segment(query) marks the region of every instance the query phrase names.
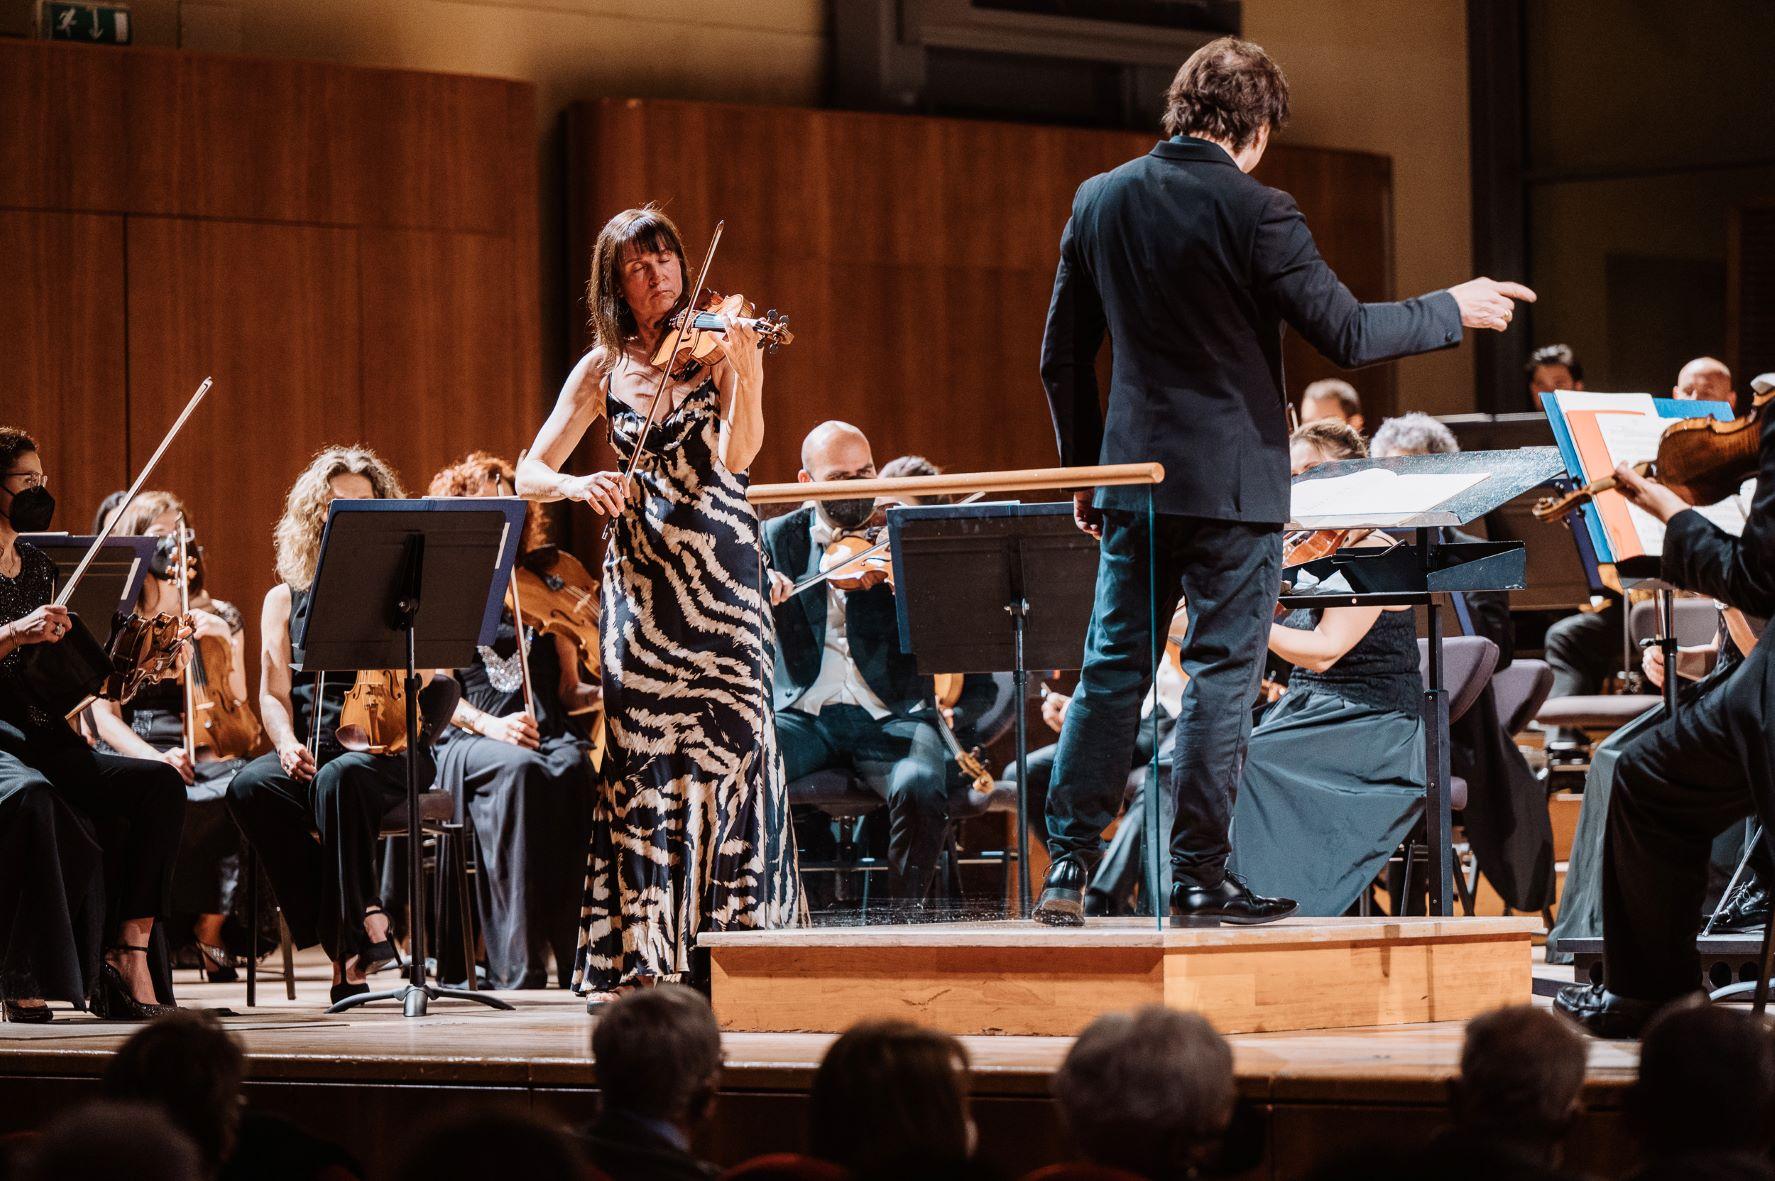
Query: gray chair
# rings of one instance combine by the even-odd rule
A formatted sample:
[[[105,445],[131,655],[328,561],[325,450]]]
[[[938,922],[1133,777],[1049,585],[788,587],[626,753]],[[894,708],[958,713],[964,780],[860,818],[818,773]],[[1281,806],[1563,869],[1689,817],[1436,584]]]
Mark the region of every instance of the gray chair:
[[[1495,672],[1491,682],[1496,701],[1499,718],[1509,736],[1515,737],[1524,731],[1545,703],[1553,685],[1553,673],[1546,661],[1534,659],[1516,659],[1508,666]]]

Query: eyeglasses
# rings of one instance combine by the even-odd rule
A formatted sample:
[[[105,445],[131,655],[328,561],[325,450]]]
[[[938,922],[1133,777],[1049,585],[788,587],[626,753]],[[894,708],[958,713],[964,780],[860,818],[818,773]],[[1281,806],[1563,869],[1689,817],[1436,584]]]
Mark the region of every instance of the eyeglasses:
[[[21,469],[4,473],[0,478],[7,479],[22,479],[24,488],[28,489],[47,486],[47,478],[45,474],[40,472]]]

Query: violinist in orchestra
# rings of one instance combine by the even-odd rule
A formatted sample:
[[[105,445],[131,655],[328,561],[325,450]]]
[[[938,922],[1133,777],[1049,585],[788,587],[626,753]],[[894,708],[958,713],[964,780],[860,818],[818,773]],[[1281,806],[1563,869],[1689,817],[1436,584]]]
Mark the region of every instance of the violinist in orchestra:
[[[544,509],[529,504],[517,562],[537,578],[516,598],[526,617],[522,646],[509,592],[493,644],[479,647],[479,660],[455,673],[462,697],[437,748],[437,787],[450,790],[476,833],[480,887],[475,893],[492,989],[549,988],[551,953],[560,988],[569,983],[577,942],[589,812],[596,779],[590,758],[592,726],[601,727],[601,685],[583,675],[581,647],[565,630],[543,630],[534,625],[538,614],[559,611],[542,598],[567,564],[551,544]],[[485,452],[474,452],[434,476],[428,496],[503,496],[512,493],[514,473],[511,463]],[[573,589],[590,600],[586,622],[595,630],[595,583]]]
[[[53,603],[57,570],[44,553],[18,536],[48,530],[55,505],[37,443],[22,430],[0,426],[0,851],[8,854],[0,865],[0,980],[8,1020],[49,1021],[45,998],[65,1000],[116,1020],[144,1020],[173,1007],[163,945],[150,960],[150,946],[171,911],[171,887],[186,801],[181,773],[165,762],[94,752],[66,720],[40,704],[23,672],[23,648],[63,642],[73,624],[68,610]]]
[[[1227,871],[1229,824],[1250,724],[1248,706],[1262,675],[1267,624],[1281,581],[1281,530],[1289,515],[1287,402],[1282,378],[1281,333],[1286,324],[1341,368],[1352,368],[1459,344],[1464,327],[1503,330],[1528,288],[1481,278],[1402,302],[1360,304],[1323,260],[1293,199],[1250,176],[1289,114],[1289,87],[1277,63],[1252,42],[1224,36],[1200,48],[1183,64],[1166,93],[1165,139],[1146,155],[1081,184],[1064,230],[1041,354],[1041,371],[1064,465],[1159,462],[1165,477],[1156,487],[1105,488],[1075,495],[1078,525],[1101,542],[1097,594],[1080,681],[1060,739],[1047,812],[1051,864],[1034,917],[1059,926],[1083,922],[1083,894],[1119,801],[1156,647],[1151,619],[1168,617],[1180,596],[1189,602],[1191,625],[1182,647],[1183,692],[1171,782],[1177,816],[1171,832],[1172,919],[1182,925],[1267,923],[1294,913],[1294,901],[1255,893]],[[1107,406],[1095,375],[1105,338],[1113,345]]]
[[[213,597],[201,580],[202,559],[183,502],[167,491],[139,492],[113,526],[114,536],[153,536],[158,545],[136,609],[142,616],[189,613],[193,632],[193,652],[181,672],[154,681],[123,703],[102,699],[92,703],[91,718],[99,743],[116,754],[163,761],[178,771],[186,784],[187,806],[183,837],[173,879],[173,915],[181,932],[189,929],[194,954],[209,982],[232,982],[238,977],[224,939],[224,924],[239,891],[239,832],[226,809],[225,796],[231,776],[264,749],[263,731],[246,704],[244,620],[234,604]],[[221,681],[214,689],[245,713],[246,730],[237,745],[204,727],[186,708],[192,692],[202,686],[203,700],[195,703],[200,716],[210,718],[218,709],[204,676]]]
[[[759,331],[745,318],[710,312],[720,331],[685,332],[685,315],[704,295],[692,290],[679,231],[657,207],[620,212],[603,227],[593,248],[587,294],[594,345],[574,368],[518,472],[518,494],[534,500],[581,500],[611,518],[601,586],[602,691],[611,745],[595,807],[575,988],[595,1007],[619,989],[684,978],[699,931],[797,924],[805,916],[780,758],[770,717],[770,621],[756,517],[745,496],[746,474],[763,441],[763,368]],[[559,470],[600,417],[624,469],[574,477]]]
[[[420,757],[431,772],[429,749],[416,755],[345,749],[339,734],[346,695],[355,688],[353,673],[304,673],[292,644],[295,622],[306,613],[330,503],[335,499],[397,499],[406,496],[397,475],[381,457],[365,447],[334,446],[319,452],[292,483],[274,537],[278,582],[265,595],[261,612],[259,708],[273,750],[239,770],[227,787],[228,808],[260,857],[296,947],[322,945],[333,962],[333,1003],[369,991],[365,977],[397,959],[377,873],[376,852],[381,818],[405,797],[407,757]]]
[[[1775,821],[1775,664],[1768,620],[1775,611],[1775,373],[1755,378],[1753,407],[1736,425],[1758,431],[1755,489],[1741,537],[1730,536],[1664,484],[1624,464],[1616,469],[1617,488],[1629,501],[1665,524],[1660,576],[1672,585],[1712,596],[1740,614],[1727,622],[1735,642],[1752,644],[1744,660],[1624,746],[1616,763],[1605,829],[1602,874],[1604,984],[1567,986],[1555,1005],[1599,1037],[1635,1037],[1658,1008],[1697,991],[1701,978],[1696,942],[1713,840],[1732,824],[1751,816],[1766,829]]]
[[[1270,625],[1268,648],[1292,667],[1286,693],[1262,715],[1251,734],[1240,792],[1232,810],[1232,866],[1255,890],[1297,898],[1303,915],[1343,916],[1371,884],[1422,811],[1424,792],[1423,690],[1413,608],[1362,606],[1296,609]],[[1319,419],[1294,432],[1290,462],[1295,475],[1326,462],[1365,457],[1363,439],[1348,425]],[[1350,544],[1383,548],[1391,543],[1378,533]]]
[[[829,546],[844,536],[860,534],[877,513],[874,497],[817,500],[765,523],[764,544],[769,563],[777,641],[774,683],[777,735],[790,781],[829,767],[846,767],[888,802],[890,889],[895,899],[922,904],[930,891],[948,829],[948,804],[953,762],[936,718],[930,678],[919,676],[913,656],[901,650],[894,589],[883,570],[865,568],[794,591],[796,585],[818,574]],[[877,475],[868,438],[848,422],[828,421],[814,428],[802,442],[799,481],[869,480]],[[955,709],[963,726],[979,695],[992,692],[990,678],[969,683]]]

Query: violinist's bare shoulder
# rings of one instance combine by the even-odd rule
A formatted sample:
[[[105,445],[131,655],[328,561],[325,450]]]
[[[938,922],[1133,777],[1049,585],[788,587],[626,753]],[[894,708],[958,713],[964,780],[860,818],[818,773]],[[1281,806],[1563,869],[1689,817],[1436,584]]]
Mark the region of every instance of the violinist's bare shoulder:
[[[603,347],[595,345],[582,356],[563,384],[560,400],[571,407],[574,419],[591,422],[604,414],[607,383],[614,361]]]

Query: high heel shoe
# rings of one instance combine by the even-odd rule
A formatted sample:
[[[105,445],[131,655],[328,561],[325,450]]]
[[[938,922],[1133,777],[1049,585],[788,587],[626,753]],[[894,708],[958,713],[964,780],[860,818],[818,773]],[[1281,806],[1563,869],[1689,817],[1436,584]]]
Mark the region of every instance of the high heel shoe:
[[[335,1005],[348,998],[368,993],[370,989],[368,983],[347,983],[334,984],[330,990],[330,1003]]]
[[[355,970],[367,977],[397,961],[398,953],[391,939],[386,937],[366,947],[356,955],[354,963]],[[387,914],[381,907],[372,905],[366,908],[365,913],[366,917],[373,914]]]
[[[33,1006],[21,1005],[10,999],[5,999],[0,1005],[3,1009],[5,1021],[20,1024],[49,1024],[53,1019],[52,1011],[46,1003]]]
[[[124,1021],[144,1021],[175,1011],[177,1006],[142,1002],[136,999],[118,968],[108,960],[101,963],[98,991],[94,999],[93,1010],[101,1019]],[[147,947],[124,945],[113,950],[124,952],[138,952],[146,954]]]
[[[201,968],[205,981],[209,983],[236,983],[239,979],[239,974],[234,965],[231,956],[225,949],[208,944],[199,940],[194,943],[202,961]],[[207,966],[212,963],[219,966],[213,969]]]

